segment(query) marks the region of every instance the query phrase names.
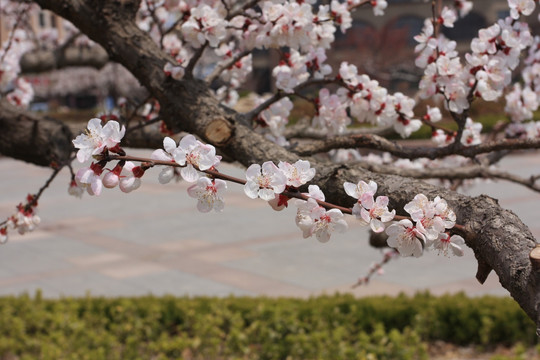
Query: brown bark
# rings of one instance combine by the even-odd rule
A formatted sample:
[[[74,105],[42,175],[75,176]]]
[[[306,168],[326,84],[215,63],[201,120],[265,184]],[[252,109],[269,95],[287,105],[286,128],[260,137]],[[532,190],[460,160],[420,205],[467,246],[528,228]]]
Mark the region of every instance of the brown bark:
[[[246,126],[244,116],[221,107],[204,82],[193,79],[177,81],[165,77],[162,70],[167,57],[147,35],[137,28],[133,20],[139,1],[79,0],[35,0],[38,4],[68,19],[84,33],[105,48],[111,59],[122,64],[136,76],[160,102],[163,117],[170,128],[193,133],[212,143],[228,156],[246,165],[271,160],[295,161],[298,156],[266,140]],[[415,179],[373,173],[359,167],[312,161],[318,172],[315,181],[324,191],[329,201],[351,207],[353,199],[345,195],[342,185],[344,181],[373,180],[379,184],[379,193],[390,197],[391,207],[399,210],[417,194],[422,193],[431,198],[438,196],[445,198],[456,212],[458,219],[472,234],[466,238],[467,243],[474,251],[477,258],[484,268],[495,270],[499,276],[501,283],[534,321],[538,321],[537,299],[540,288],[540,275],[532,269],[529,253],[537,244],[531,233],[515,214],[500,207],[495,200],[485,196],[471,198]],[[215,128],[219,129],[217,138]]]
[[[5,99],[0,101],[0,153],[14,158],[31,162],[38,165],[49,166],[54,162],[59,163],[64,163],[68,161],[71,153],[73,135],[68,127],[61,122],[56,120],[31,114],[10,104]]]

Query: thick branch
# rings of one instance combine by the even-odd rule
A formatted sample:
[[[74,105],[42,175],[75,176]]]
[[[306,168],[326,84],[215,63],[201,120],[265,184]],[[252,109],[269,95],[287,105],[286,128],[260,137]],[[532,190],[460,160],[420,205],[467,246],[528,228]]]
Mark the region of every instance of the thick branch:
[[[37,116],[15,107],[5,100],[0,100],[0,154],[44,166],[49,166],[54,162],[60,164],[64,164],[69,160],[72,149],[72,142],[73,136],[68,127],[61,122],[53,119]]]
[[[439,196],[445,199],[457,215],[457,222],[465,225],[466,229],[477,236],[466,238],[467,245],[473,249],[479,262],[496,271],[501,283],[534,321],[537,322],[536,298],[540,288],[540,274],[532,268],[529,253],[536,245],[536,241],[530,231],[513,212],[501,208],[496,199],[483,195],[476,197],[470,197],[433,185],[414,179],[392,175],[376,174],[359,167],[355,168],[347,165],[319,164],[318,171],[315,181],[324,188],[327,200],[347,206],[355,201],[344,193],[342,185],[345,181],[355,182],[361,179],[365,181],[373,180],[379,184],[378,194],[388,195],[390,199],[390,208],[403,209],[404,205],[413,199],[416,194],[421,193],[432,199]]]

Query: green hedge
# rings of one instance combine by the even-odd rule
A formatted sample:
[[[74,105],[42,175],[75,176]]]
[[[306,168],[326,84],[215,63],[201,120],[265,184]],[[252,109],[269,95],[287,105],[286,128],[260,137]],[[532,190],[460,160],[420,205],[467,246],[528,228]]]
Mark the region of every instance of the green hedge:
[[[26,296],[0,298],[0,359],[7,359],[423,359],[427,358],[426,342],[441,340],[461,345],[469,344],[492,345],[497,344],[512,345],[518,342],[528,346],[536,343],[535,326],[511,299],[491,297],[469,298],[464,295],[435,297],[425,293],[414,296],[377,297],[358,299],[348,295],[325,296],[308,299],[238,298],[185,298],[167,297],[113,298],[66,298],[58,300],[45,300],[38,294],[33,298]]]

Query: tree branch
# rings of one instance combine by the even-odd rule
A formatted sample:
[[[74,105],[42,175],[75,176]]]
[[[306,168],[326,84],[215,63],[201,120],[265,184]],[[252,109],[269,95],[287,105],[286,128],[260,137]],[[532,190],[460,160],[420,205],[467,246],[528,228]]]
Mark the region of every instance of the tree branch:
[[[49,166],[53,163],[64,164],[69,161],[72,150],[72,143],[73,135],[68,127],[61,122],[50,118],[40,117],[26,112],[10,104],[5,98],[0,101],[0,153],[13,158],[31,162],[38,165],[45,166]]]
[[[192,79],[177,81],[165,77],[162,71],[166,56],[150,38],[135,25],[134,20],[137,2],[124,1],[94,0],[91,4],[77,0],[35,0],[44,8],[50,9],[69,20],[83,32],[106,49],[112,60],[120,62],[136,76],[161,104],[161,115],[171,129],[190,132],[215,145],[223,153],[245,165],[269,160],[295,162],[298,156],[272,143],[240,122],[242,115],[220,106],[205,82]],[[531,319],[538,322],[537,295],[540,291],[540,273],[532,269],[529,253],[537,245],[530,231],[515,214],[501,208],[495,200],[486,196],[469,197],[415,179],[376,173],[361,169],[314,160],[312,164],[318,171],[314,182],[325,192],[327,201],[346,207],[352,206],[354,199],[344,194],[343,185],[345,181],[372,180],[379,184],[379,193],[386,195],[391,199],[390,207],[400,210],[420,192],[432,199],[439,195],[446,200],[457,215],[457,221],[475,236],[466,236],[466,242],[474,250],[479,262],[483,262],[496,271],[502,284],[521,306]]]
[[[474,157],[481,154],[504,150],[515,150],[536,149],[540,148],[540,139],[506,139],[490,141],[478,145],[470,146],[465,146],[460,143],[456,143],[443,147],[406,147],[382,137],[374,134],[354,134],[350,135],[338,136],[322,140],[314,140],[307,142],[300,143],[295,147],[294,152],[300,156],[309,156],[334,149],[345,148],[365,148],[387,152],[399,158],[415,159],[420,158],[436,159],[452,155],[459,155],[470,158]]]
[[[522,185],[536,192],[540,192],[540,185],[537,184],[538,177],[532,176],[528,178],[523,178],[508,172],[479,165],[473,165],[460,167],[446,168],[448,167],[440,168],[408,169],[400,168],[388,165],[382,165],[364,162],[358,162],[359,166],[370,171],[382,174],[389,174],[420,179],[435,179],[459,180],[480,178],[489,179],[499,179],[508,181]]]

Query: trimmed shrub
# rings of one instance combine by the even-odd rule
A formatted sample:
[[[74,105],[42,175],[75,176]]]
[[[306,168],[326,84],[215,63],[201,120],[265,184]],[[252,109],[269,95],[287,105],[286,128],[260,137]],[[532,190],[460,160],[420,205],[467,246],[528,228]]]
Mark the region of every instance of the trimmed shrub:
[[[0,298],[0,359],[266,359],[427,359],[427,342],[440,340],[461,345],[514,345],[519,343],[529,346],[536,343],[535,326],[512,299],[494,297],[468,298],[464,294],[438,297],[423,293],[413,296],[355,298],[350,295],[321,296],[308,299],[240,298],[178,297],[102,298],[65,298],[57,300],[43,299],[39,293],[34,297],[25,296]]]

